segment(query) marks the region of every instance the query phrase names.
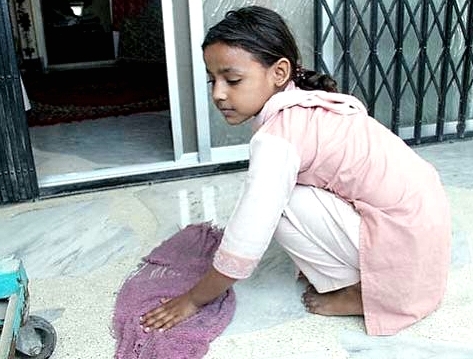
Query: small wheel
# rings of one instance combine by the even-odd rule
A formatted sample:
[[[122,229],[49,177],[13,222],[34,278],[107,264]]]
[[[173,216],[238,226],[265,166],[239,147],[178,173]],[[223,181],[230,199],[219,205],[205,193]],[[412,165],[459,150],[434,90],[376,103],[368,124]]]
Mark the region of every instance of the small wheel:
[[[52,354],[55,348],[57,339],[57,334],[53,326],[46,320],[38,316],[30,315],[25,325],[26,326],[32,327],[41,340],[41,348],[39,353],[31,355],[25,352],[25,350],[22,351],[17,347],[15,358],[20,359],[45,359],[49,358]]]

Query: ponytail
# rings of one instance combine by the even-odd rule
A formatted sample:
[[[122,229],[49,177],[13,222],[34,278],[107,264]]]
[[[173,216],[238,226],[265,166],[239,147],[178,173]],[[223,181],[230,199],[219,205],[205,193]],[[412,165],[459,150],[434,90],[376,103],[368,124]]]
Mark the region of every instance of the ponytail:
[[[337,83],[330,75],[326,74],[321,74],[314,71],[305,69],[299,65],[296,68],[296,70],[293,76],[293,80],[297,86],[303,90],[321,90],[329,92],[338,92]]]

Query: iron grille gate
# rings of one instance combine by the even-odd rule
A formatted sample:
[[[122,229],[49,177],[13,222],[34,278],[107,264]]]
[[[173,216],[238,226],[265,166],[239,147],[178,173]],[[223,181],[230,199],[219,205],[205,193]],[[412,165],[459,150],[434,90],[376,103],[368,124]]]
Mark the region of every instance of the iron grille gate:
[[[316,0],[314,4],[315,41],[314,64],[316,70],[332,74],[338,81],[341,92],[354,94],[367,105],[369,113],[410,144],[418,144],[429,141],[441,141],[448,136],[461,138],[472,135],[473,126],[468,127],[473,122],[472,75],[473,0]]]
[[[27,123],[24,107],[16,56],[12,34],[7,1],[0,0],[0,204],[20,201],[38,197],[39,193]]]

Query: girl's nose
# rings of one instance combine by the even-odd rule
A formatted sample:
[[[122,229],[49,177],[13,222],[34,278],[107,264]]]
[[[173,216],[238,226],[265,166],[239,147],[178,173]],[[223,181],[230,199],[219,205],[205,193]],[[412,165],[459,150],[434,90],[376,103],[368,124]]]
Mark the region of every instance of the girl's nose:
[[[226,100],[227,97],[224,86],[217,81],[213,84],[212,93],[212,95],[214,102],[218,102],[224,100]]]

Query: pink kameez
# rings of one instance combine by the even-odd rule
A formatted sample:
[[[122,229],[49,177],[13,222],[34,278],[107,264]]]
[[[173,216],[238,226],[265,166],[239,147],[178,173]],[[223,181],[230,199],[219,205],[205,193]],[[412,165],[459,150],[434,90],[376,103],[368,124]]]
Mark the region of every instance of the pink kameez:
[[[437,308],[444,295],[450,258],[451,222],[447,197],[435,168],[419,156],[397,136],[367,114],[361,102],[352,96],[321,91],[301,91],[291,83],[286,90],[272,97],[255,120],[256,132],[250,142],[250,165],[243,193],[227,225],[222,242],[215,255],[214,266],[219,272],[234,278],[246,278],[252,273],[268,246],[278,222],[296,184],[315,186],[331,192],[351,204],[361,217],[359,256],[365,325],[368,335],[391,335],[425,317]]]

